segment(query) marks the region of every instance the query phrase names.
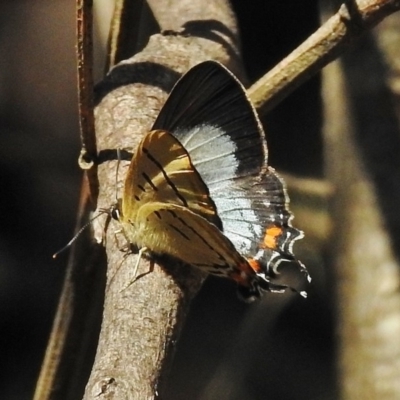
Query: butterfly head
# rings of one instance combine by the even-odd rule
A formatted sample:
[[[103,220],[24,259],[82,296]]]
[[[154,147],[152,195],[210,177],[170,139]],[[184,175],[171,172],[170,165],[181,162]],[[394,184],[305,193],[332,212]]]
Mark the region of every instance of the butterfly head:
[[[117,221],[121,221],[122,220],[121,201],[119,200],[118,202],[114,204],[109,208],[108,213],[113,219]]]

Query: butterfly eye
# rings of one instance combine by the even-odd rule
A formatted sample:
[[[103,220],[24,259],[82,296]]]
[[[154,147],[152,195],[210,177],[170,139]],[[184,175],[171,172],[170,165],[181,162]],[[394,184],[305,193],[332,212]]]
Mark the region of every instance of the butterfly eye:
[[[110,212],[111,217],[116,220],[119,221],[121,216],[120,211],[117,205],[116,205],[114,206],[113,206]]]

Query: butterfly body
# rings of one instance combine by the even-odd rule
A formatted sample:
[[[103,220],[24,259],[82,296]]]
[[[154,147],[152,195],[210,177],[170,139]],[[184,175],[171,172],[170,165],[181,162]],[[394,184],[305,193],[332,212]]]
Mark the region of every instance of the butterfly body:
[[[288,200],[283,182],[267,164],[267,149],[260,122],[239,81],[227,69],[215,62],[205,62],[194,67],[177,83],[160,113],[151,131],[144,137],[134,155],[128,170],[118,217],[128,242],[140,249],[147,249],[149,254],[169,256],[185,264],[199,268],[209,273],[230,278],[237,282],[242,297],[251,300],[259,296],[261,291],[283,291],[287,286],[272,284],[269,280],[282,260],[295,260],[292,250],[293,242],[303,236],[302,232],[292,227],[290,221],[292,217],[287,207]],[[298,261],[301,270],[305,271],[305,267]]]

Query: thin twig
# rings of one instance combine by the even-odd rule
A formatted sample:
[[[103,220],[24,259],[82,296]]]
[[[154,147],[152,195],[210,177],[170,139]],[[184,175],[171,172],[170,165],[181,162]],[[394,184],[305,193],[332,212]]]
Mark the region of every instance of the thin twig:
[[[37,383],[34,396],[34,400],[46,400],[60,398],[62,392],[63,399],[75,399],[78,393],[83,391],[85,381],[91,362],[89,353],[93,351],[93,346],[99,325],[98,321],[101,316],[101,303],[103,296],[101,280],[104,280],[104,263],[100,262],[100,248],[92,243],[86,233],[71,247],[64,283],[57,310],[45,356]],[[83,181],[76,230],[80,228],[95,204],[98,193],[97,166],[94,161],[97,153],[94,126],[93,102],[92,55],[92,0],[77,0],[76,5],[77,27],[77,45],[78,89],[81,143],[82,147],[79,163],[86,174]],[[91,299],[85,299],[87,289],[91,291],[92,295]],[[81,340],[75,340],[80,334]],[[93,323],[85,325],[89,320]]]
[[[78,106],[79,112],[80,132],[82,148],[79,160],[80,167],[86,171],[88,177],[91,201],[95,204],[98,193],[98,186],[96,166],[95,160],[97,155],[97,150],[94,124],[93,103],[93,46],[92,31],[93,25],[92,0],[77,0],[77,56],[78,78]]]

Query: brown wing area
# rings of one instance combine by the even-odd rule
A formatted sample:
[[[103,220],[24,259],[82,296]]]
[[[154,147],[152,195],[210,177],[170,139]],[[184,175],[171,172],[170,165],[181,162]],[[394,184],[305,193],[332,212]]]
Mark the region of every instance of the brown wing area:
[[[154,202],[146,204],[140,208],[135,220],[136,242],[140,247],[146,247],[155,253],[170,255],[186,263],[200,268],[209,273],[230,277],[243,283],[256,275],[245,259],[239,254],[230,241],[215,225],[209,223],[206,219],[184,207],[173,204],[158,203]]]
[[[193,166],[187,152],[177,139],[168,132],[160,130],[155,130],[148,133],[141,142],[130,164],[125,182],[122,203],[122,220],[126,222],[134,220],[138,211],[143,205],[158,202],[173,204],[188,208],[194,212],[201,215],[217,225],[221,225],[217,215],[215,206],[209,195],[208,189]]]

